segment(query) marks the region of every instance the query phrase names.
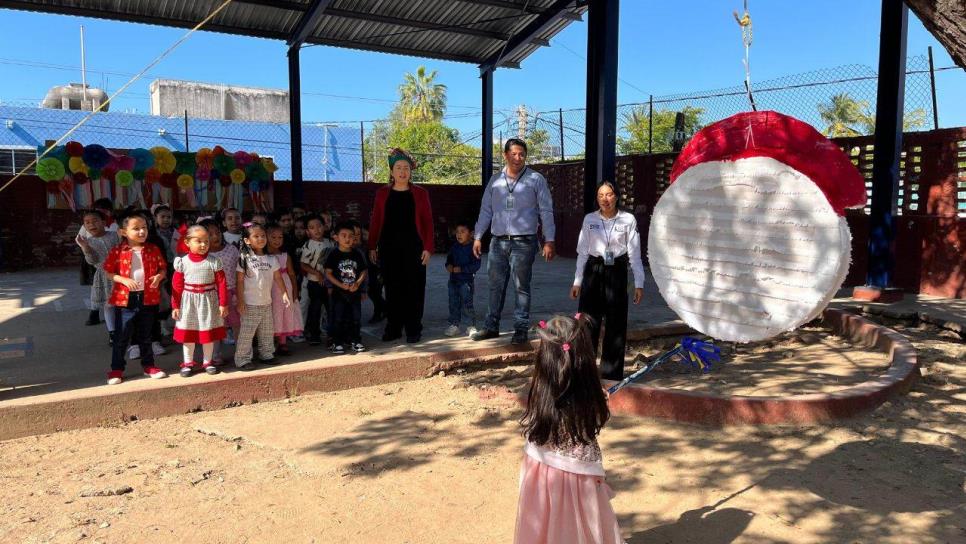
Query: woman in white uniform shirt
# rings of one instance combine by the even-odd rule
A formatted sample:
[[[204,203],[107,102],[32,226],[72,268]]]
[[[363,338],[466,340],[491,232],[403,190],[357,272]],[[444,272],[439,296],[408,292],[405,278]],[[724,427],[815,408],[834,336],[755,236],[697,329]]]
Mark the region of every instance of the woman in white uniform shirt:
[[[619,381],[623,378],[628,306],[628,264],[633,271],[634,287],[633,303],[638,305],[643,295],[644,271],[641,256],[640,238],[635,217],[631,214],[618,209],[620,196],[617,188],[610,181],[604,181],[598,186],[597,195],[598,211],[585,215],[578,240],[576,272],[570,298],[579,299],[578,311],[593,318],[592,336],[593,344],[597,350],[601,326],[605,326],[600,366],[602,378]]]

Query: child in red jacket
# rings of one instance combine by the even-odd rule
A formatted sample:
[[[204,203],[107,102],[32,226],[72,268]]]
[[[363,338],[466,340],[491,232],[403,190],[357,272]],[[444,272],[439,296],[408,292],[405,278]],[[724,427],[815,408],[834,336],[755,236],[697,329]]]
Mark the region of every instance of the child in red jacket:
[[[160,301],[160,286],[166,275],[166,261],[161,249],[156,245],[146,242],[148,234],[148,222],[144,216],[134,213],[121,219],[118,232],[123,240],[110,251],[103,265],[104,270],[114,283],[109,305],[114,306],[116,326],[111,365],[111,370],[108,374],[108,384],[120,384],[123,380],[123,373],[126,365],[125,354],[133,336],[139,339],[142,365],[145,376],[156,379],[167,377],[166,373],[155,366],[151,342],[151,329],[156,318]]]

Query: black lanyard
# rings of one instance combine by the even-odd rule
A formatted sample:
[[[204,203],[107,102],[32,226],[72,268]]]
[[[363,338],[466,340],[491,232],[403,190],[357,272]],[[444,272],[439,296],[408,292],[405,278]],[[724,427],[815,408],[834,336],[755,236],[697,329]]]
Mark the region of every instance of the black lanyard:
[[[515,189],[525,174],[526,174],[527,168],[526,165],[523,170],[519,173],[514,182],[512,186],[510,185],[509,180],[506,174],[506,171],[504,171],[503,175],[506,182],[507,188],[510,195],[513,195]]]

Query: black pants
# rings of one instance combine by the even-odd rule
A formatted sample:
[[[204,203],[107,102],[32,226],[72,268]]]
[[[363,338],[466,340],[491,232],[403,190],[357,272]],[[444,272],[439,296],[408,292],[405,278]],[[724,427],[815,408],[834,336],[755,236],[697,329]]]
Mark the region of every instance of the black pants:
[[[601,325],[605,326],[600,364],[601,376],[606,379],[615,380],[623,380],[628,307],[628,258],[626,254],[615,259],[614,265],[606,266],[603,258],[590,256],[585,266],[578,307],[578,311],[585,313],[593,319],[592,340],[596,352],[600,335]]]
[[[158,305],[143,305],[143,292],[130,292],[127,307],[115,307],[115,328],[111,368],[115,370],[124,370],[126,365],[125,355],[133,337],[137,341],[140,350],[142,367],[154,366],[154,358],[151,346],[151,328],[157,318]]]
[[[332,309],[331,314],[333,322],[333,340],[335,344],[361,343],[360,331],[361,323],[361,292],[350,293],[334,287],[330,302]]]
[[[305,336],[312,340],[319,340],[321,337],[321,318],[323,309],[327,307],[328,299],[328,294],[324,286],[321,282],[307,281],[307,290],[309,298],[309,303],[305,327]]]
[[[386,302],[383,296],[383,280],[381,270],[377,265],[370,263],[367,273],[368,290],[367,293],[373,305],[373,316],[384,315],[386,310]]]
[[[386,296],[387,332],[395,335],[405,330],[407,337],[420,336],[422,329],[421,321],[423,316],[426,280],[426,267],[422,265],[420,258],[422,250],[417,244],[406,247],[389,247],[380,249],[380,266],[385,284]]]

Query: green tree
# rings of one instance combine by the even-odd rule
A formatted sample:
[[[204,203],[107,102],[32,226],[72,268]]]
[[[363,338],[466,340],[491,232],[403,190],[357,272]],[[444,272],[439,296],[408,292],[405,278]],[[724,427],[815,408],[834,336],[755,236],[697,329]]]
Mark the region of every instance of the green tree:
[[[550,136],[547,130],[535,128],[528,132],[525,139],[528,149],[528,162],[536,164],[550,162],[554,162],[560,158],[554,155],[550,143]]]
[[[618,154],[642,154],[648,152],[649,130],[648,109],[647,105],[639,105],[622,114],[621,118],[623,123],[622,129],[628,136],[618,136],[617,141]],[[672,151],[676,116],[677,112],[673,110],[654,110],[653,115],[653,138],[651,144],[651,148],[654,153],[664,153]],[[686,106],[679,111],[684,114],[684,121],[685,133],[689,137],[701,129],[700,117],[704,112],[703,108]]]
[[[875,113],[868,101],[854,99],[847,93],[840,93],[831,97],[830,102],[818,104],[818,111],[823,121],[827,124],[825,134],[829,137],[841,137],[856,136],[875,133]],[[926,126],[926,112],[921,108],[917,108],[904,114],[903,125],[903,131],[909,131]]]
[[[434,83],[437,74],[435,70],[427,74],[425,66],[419,66],[415,73],[405,73],[404,82],[399,86],[400,104],[403,116],[406,121],[415,122],[440,120],[446,111],[447,88],[445,84]]]

